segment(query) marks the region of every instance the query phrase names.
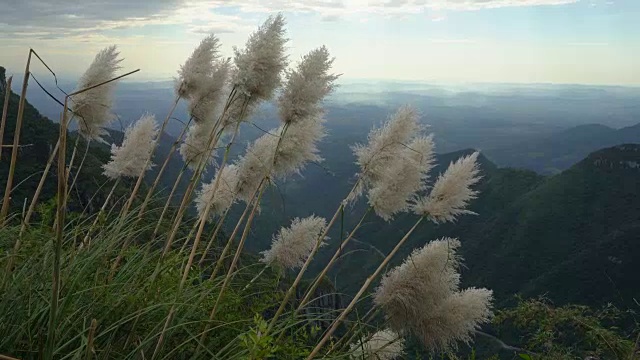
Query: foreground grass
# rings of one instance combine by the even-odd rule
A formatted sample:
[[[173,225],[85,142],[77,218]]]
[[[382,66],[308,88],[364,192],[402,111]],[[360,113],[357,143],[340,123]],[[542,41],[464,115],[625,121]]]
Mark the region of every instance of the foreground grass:
[[[178,251],[189,233],[182,234],[174,250],[166,257],[154,278],[161,252],[162,235],[154,243],[148,240],[154,226],[150,224],[136,224],[133,219],[104,221],[92,237],[89,245],[81,243],[93,219],[76,218],[66,226],[61,263],[61,287],[60,303],[56,321],[54,352],[55,358],[68,359],[94,357],[99,359],[116,358],[147,358],[151,356],[170,308],[175,304],[175,316],[158,359],[192,359],[203,330],[208,325],[209,332],[200,357],[209,359],[302,358],[312,349],[318,328],[309,318],[321,316],[312,312],[295,319],[283,317],[269,337],[259,337],[260,329],[265,326],[265,320],[281,302],[283,291],[278,274],[267,270],[250,255],[246,255],[227,290],[214,320],[207,320],[217,298],[223,277],[209,278],[216,259],[201,267],[194,266],[182,291],[177,288],[189,253]],[[22,235],[22,245],[14,260],[15,266],[10,273],[4,270],[0,310],[0,348],[4,354],[22,358],[41,358],[46,339],[50,307],[51,277],[54,256],[51,244],[54,234],[47,223],[32,227]],[[19,226],[0,227],[0,247],[6,256],[0,259],[0,266],[5,270],[14,244],[19,237]],[[112,280],[108,281],[111,266],[128,236],[134,238],[134,244],[126,250],[122,264]],[[276,344],[275,339],[284,332],[288,334]],[[335,358],[345,357],[336,352]]]

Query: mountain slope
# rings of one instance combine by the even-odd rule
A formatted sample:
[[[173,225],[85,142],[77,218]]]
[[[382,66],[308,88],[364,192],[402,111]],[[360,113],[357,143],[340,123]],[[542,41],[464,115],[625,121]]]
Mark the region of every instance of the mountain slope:
[[[30,197],[39,182],[41,173],[58,138],[59,126],[43,116],[27,101],[25,104],[23,122],[21,131],[20,148],[18,152],[17,163],[13,181],[12,204],[16,208],[21,207],[24,199]],[[16,122],[16,116],[18,108],[19,96],[12,92],[10,96],[7,120],[3,140],[4,145],[12,145],[13,141]],[[4,191],[9,170],[9,165],[12,151],[10,147],[3,147],[0,162],[0,188]],[[51,175],[44,184],[42,200],[52,197],[56,190],[55,172],[56,172],[55,162],[50,171]],[[0,68],[1,76],[0,83],[4,84],[4,68]],[[93,157],[88,159],[88,164],[93,164]],[[0,95],[3,100],[5,95],[4,90]],[[73,147],[73,140],[69,138],[69,142]]]
[[[29,202],[40,180],[42,172],[56,144],[59,134],[59,125],[41,114],[27,99],[25,103],[23,121],[20,137],[20,149],[18,153],[11,197],[11,204],[14,211],[20,210],[25,200]],[[109,146],[92,142],[74,188],[70,193],[69,206],[71,210],[82,210],[84,206],[90,203],[94,206],[100,207],[111,188],[111,184],[106,177],[102,175],[102,165],[110,159]],[[9,145],[13,144],[19,98],[17,94],[11,92],[7,121],[3,138],[4,144]],[[53,198],[57,191],[57,161],[54,161],[46,179],[39,200],[41,204]],[[4,146],[0,161],[0,189],[4,192],[10,164],[11,148]],[[85,139],[79,139],[76,157],[70,176],[70,180],[76,176],[75,172],[86,150],[86,143]],[[78,137],[77,133],[73,132],[68,135],[67,150],[67,163],[69,163],[75,142]],[[125,181],[115,192],[114,198],[124,194],[127,187]],[[4,77],[0,76],[0,88],[4,89]],[[4,68],[0,67],[0,75],[4,75]],[[4,93],[0,93],[1,98],[4,99]],[[90,206],[89,211],[94,210]]]
[[[558,303],[571,302],[598,305],[608,302],[632,304],[632,299],[640,296],[633,259],[640,256],[640,190],[637,185],[640,181],[640,145],[623,145],[595,152],[565,172],[546,179],[530,171],[497,168],[487,160],[481,160],[481,167],[484,178],[479,185],[480,195],[469,207],[479,215],[462,217],[457,223],[439,225],[427,224],[420,227],[396,256],[392,264],[397,265],[415,248],[422,246],[428,241],[444,236],[458,237],[462,242],[461,254],[466,259],[462,277],[466,286],[480,286],[494,289],[498,303],[512,302],[516,293],[528,297],[546,294],[552,300]],[[331,275],[338,288],[347,292],[354,291],[416,220],[416,216],[404,215],[389,224],[373,218],[357,234],[357,241],[346,248],[344,253],[350,253],[349,258],[339,263]],[[318,263],[330,256],[335,248],[337,240],[320,253]],[[442,155],[438,162],[445,164],[451,159],[457,158],[461,153]]]
[[[465,249],[468,258],[469,280],[494,284],[502,295],[519,292],[527,296],[546,292],[550,298],[565,301],[593,303],[607,299],[629,301],[640,294],[640,287],[635,285],[633,259],[640,256],[640,190],[637,185],[640,178],[640,145],[622,145],[595,152],[568,170],[552,178],[520,198],[497,216],[493,222],[476,227],[477,240]]]

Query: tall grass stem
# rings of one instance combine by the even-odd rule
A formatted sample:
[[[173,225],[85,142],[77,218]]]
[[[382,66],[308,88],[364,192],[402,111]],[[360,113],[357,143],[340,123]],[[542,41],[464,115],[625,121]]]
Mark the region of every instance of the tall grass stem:
[[[3,141],[6,122],[7,118],[11,92],[11,88],[13,76],[11,76],[6,80],[5,93],[3,107],[2,116],[0,119],[0,163],[2,160]]]
[[[2,206],[0,210],[0,225],[3,224],[10,208],[10,195],[12,190],[13,180],[17,158],[17,155],[19,150],[20,136],[23,120],[27,89],[30,70],[30,66],[32,55],[32,50],[30,49],[25,69],[21,92],[16,119],[10,163],[9,170],[7,177],[4,196]]]
[[[333,333],[354,307],[360,298],[372,283],[378,276],[401,247],[420,224],[423,221],[424,217],[420,217],[413,226],[396,245],[390,253],[385,258],[374,272],[366,280],[358,292],[353,298],[349,304],[340,314],[337,319],[334,320],[330,328],[325,333],[323,337],[316,345],[312,352],[307,358],[307,360],[313,359],[319,352],[322,347],[329,339]]]

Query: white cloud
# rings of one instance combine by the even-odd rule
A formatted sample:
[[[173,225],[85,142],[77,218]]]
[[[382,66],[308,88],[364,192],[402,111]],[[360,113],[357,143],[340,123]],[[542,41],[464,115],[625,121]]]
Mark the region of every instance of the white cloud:
[[[605,46],[609,46],[609,43],[605,42],[571,42],[566,45],[571,46],[586,46],[590,47],[594,46],[598,47]]]
[[[219,5],[236,6],[246,12],[257,12],[280,11],[317,13],[325,16],[330,15],[364,13],[387,15],[420,13],[426,11],[449,10],[478,10],[504,7],[539,6],[559,5],[576,3],[581,0],[313,0],[309,1],[303,0],[273,0],[266,3],[259,0],[236,0],[231,3],[225,0],[218,0],[211,2]]]
[[[66,0],[15,0],[3,5],[3,10],[0,14],[0,27],[5,35],[38,36],[44,38],[64,37],[71,35],[137,27],[148,25],[184,25],[195,32],[213,30],[219,32],[231,32],[244,31],[255,26],[256,22],[249,22],[244,19],[245,14],[231,15],[220,14],[220,7],[237,9],[241,13],[263,13],[279,11],[316,14],[327,20],[331,20],[350,15],[371,15],[394,16],[428,12],[429,16],[437,20],[443,18],[442,11],[477,10],[504,7],[557,5],[576,3],[581,0],[272,0],[268,2],[261,0]]]
[[[480,41],[473,39],[469,39],[463,38],[459,39],[439,38],[435,38],[433,39],[429,39],[428,41],[432,43],[439,44],[468,44],[477,43]]]
[[[45,39],[49,38],[63,38],[81,34],[98,33],[108,30],[118,30],[153,25],[185,25],[187,29],[199,32],[209,29],[221,32],[245,31],[249,26],[241,17],[214,13],[212,4],[205,0],[107,0],[55,0],[18,0],[3,5],[3,10],[0,14],[0,28],[4,36],[0,37],[27,36]]]

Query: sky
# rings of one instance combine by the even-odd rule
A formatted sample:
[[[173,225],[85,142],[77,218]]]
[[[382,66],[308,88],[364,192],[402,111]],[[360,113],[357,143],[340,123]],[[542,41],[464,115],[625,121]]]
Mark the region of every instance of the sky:
[[[466,83],[487,82],[510,83],[566,83],[640,86],[640,0],[267,0],[0,0],[0,65],[7,67],[10,75],[23,72],[29,47],[34,48],[56,73],[62,77],[75,78],[81,74],[99,50],[108,45],[117,44],[124,58],[123,71],[141,68],[132,80],[166,80],[171,78],[202,38],[211,32],[219,36],[225,56],[233,56],[233,46],[242,47],[249,34],[271,14],[282,12],[287,20],[288,50],[293,65],[305,53],[324,44],[335,58],[334,71],[347,79],[401,80],[440,83]],[[32,71],[44,73],[44,68],[36,63]]]

